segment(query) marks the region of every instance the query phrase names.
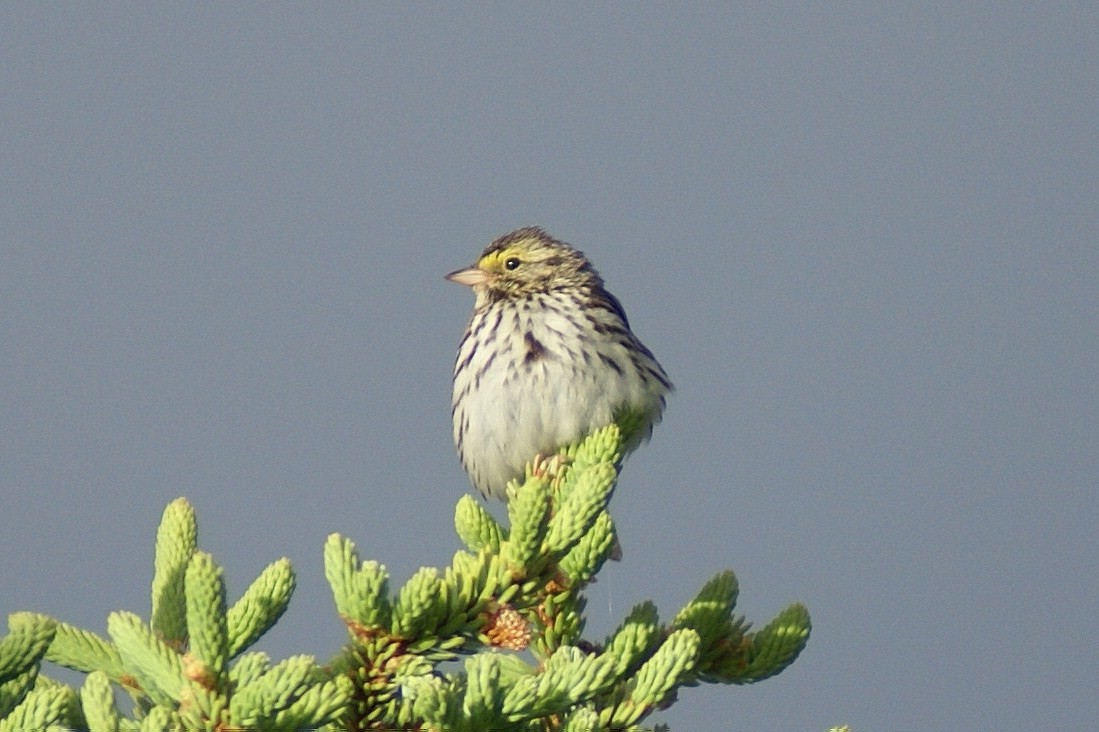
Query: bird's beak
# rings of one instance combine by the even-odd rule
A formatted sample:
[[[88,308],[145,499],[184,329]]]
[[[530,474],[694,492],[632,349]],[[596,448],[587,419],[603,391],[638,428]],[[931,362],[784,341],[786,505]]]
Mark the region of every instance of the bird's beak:
[[[489,275],[483,270],[475,266],[472,266],[467,268],[455,271],[446,275],[444,279],[460,284],[472,287],[486,284],[489,279]]]

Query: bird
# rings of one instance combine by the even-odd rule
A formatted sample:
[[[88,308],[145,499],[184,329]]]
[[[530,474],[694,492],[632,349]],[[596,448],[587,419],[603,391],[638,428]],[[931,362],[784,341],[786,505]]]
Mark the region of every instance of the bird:
[[[634,335],[620,301],[606,289],[604,281],[583,253],[539,228],[526,226],[492,240],[473,265],[447,274],[446,280],[471,287],[475,296],[474,313],[459,344],[453,372],[452,409],[453,436],[459,459],[473,486],[485,497],[507,500],[507,483],[524,476],[525,466],[537,456],[550,456],[598,428],[617,422],[624,428],[624,456],[650,437],[655,424],[661,420],[673,384],[650,350]]]

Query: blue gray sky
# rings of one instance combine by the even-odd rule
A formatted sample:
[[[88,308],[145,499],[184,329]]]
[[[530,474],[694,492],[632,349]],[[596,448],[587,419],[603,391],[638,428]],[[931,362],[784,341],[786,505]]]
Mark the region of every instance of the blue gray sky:
[[[103,633],[108,612],[125,607],[147,617],[154,531],[165,504],[184,494],[198,509],[201,544],[225,566],[234,598],[267,563],[288,555],[300,580],[290,611],[260,647],[278,658],[305,651],[326,659],[344,642],[320,565],[325,536],[341,531],[402,582],[421,565],[445,565],[457,548],[452,507],[469,486],[452,451],[449,418],[450,369],[473,296],[441,276],[472,261],[489,239],[521,225],[540,225],[587,252],[678,386],[651,444],[630,458],[613,505],[626,555],[591,587],[589,635],[601,639],[637,601],[653,599],[669,619],[713,573],[732,567],[741,581],[740,610],[761,624],[793,600],[809,605],[815,629],[806,653],[784,674],[756,686],[691,688],[659,719],[679,730],[819,730],[844,722],[859,730],[1088,728],[1099,714],[1094,617],[1099,605],[1099,185],[1099,9],[1091,4],[933,3],[915,5],[811,4],[550,5],[474,4],[4,4],[0,9],[0,511],[2,612],[33,609]]]

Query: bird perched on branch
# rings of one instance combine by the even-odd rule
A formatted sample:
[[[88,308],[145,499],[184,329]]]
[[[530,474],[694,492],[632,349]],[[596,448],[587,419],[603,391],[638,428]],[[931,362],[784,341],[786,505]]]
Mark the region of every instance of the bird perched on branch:
[[[583,253],[534,227],[516,230],[491,242],[474,265],[448,274],[447,279],[474,289],[475,311],[459,346],[454,370],[452,406],[453,434],[460,460],[473,485],[486,497],[506,498],[507,481],[523,477],[524,466],[537,455],[548,456],[598,428],[616,421],[625,431],[627,454],[650,436],[673,386],[663,368],[631,330],[624,310]]]

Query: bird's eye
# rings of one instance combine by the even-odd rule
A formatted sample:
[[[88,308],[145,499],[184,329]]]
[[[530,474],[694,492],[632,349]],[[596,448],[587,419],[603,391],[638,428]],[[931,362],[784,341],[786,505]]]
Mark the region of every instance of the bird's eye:
[[[505,260],[504,265],[507,270],[512,271],[516,269],[520,266],[521,262],[518,257],[510,257]]]

